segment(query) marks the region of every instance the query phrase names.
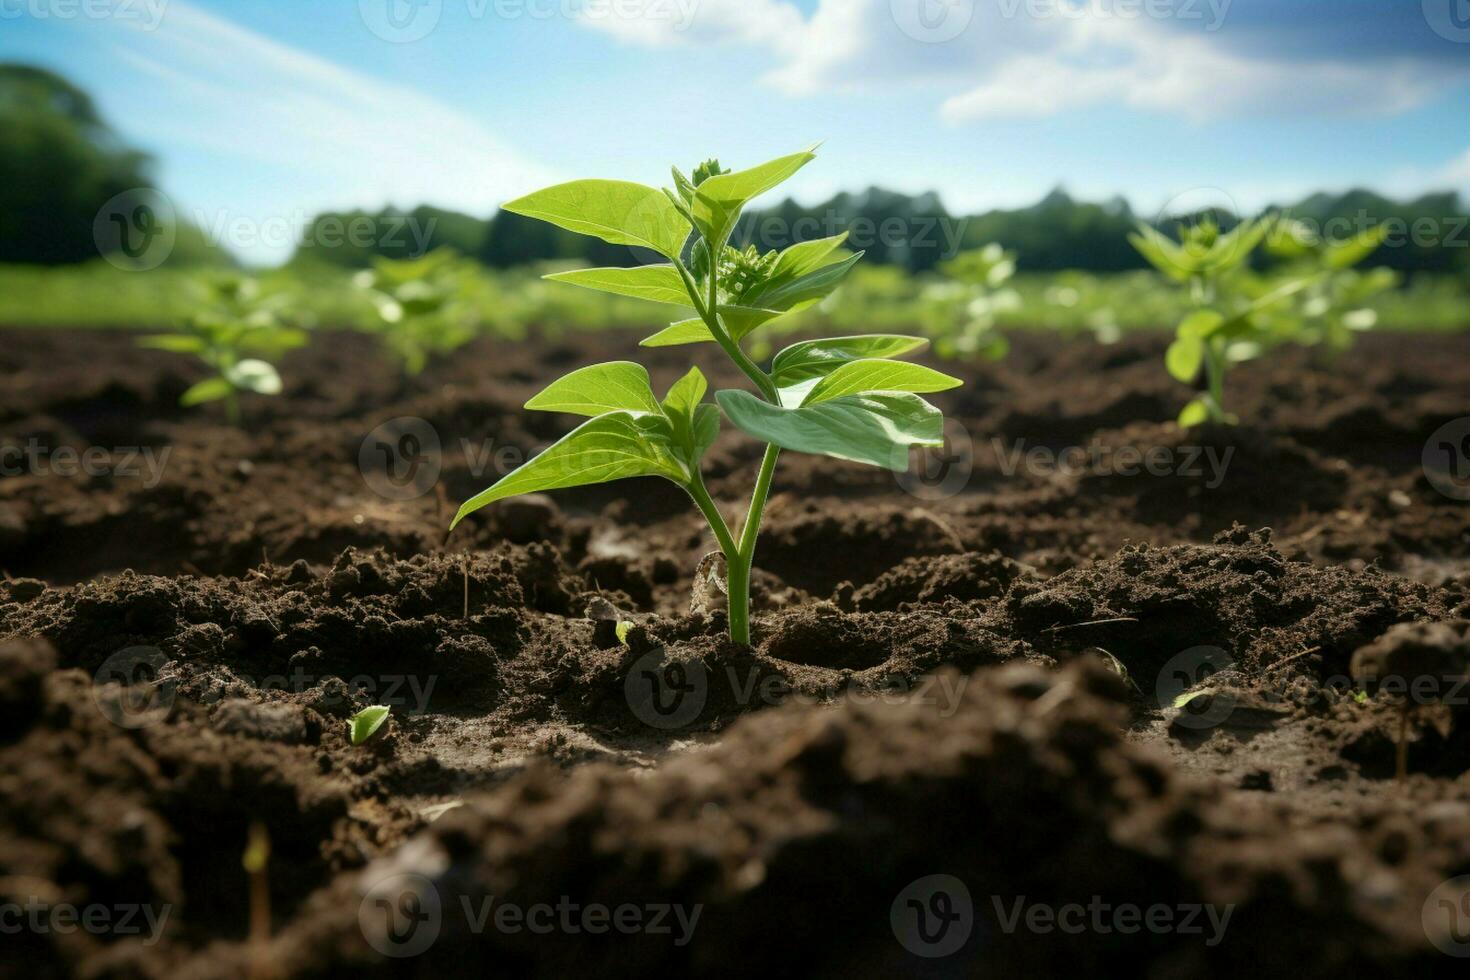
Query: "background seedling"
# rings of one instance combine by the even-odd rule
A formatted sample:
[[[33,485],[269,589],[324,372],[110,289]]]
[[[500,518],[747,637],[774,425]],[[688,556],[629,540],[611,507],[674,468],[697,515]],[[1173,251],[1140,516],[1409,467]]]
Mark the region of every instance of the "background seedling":
[[[1240,286],[1240,276],[1249,257],[1266,235],[1275,219],[1270,217],[1246,221],[1225,233],[1213,217],[1206,216],[1190,227],[1181,227],[1178,243],[1144,223],[1130,239],[1135,248],[1164,275],[1186,287],[1193,308],[1176,327],[1175,339],[1166,352],[1166,369],[1179,381],[1193,384],[1203,368],[1207,388],[1184,407],[1177,420],[1181,426],[1195,426],[1207,422],[1223,424],[1239,421],[1225,409],[1225,381],[1229,366],[1259,357],[1271,342],[1268,315],[1309,284],[1309,279],[1294,279],[1282,283],[1262,295],[1252,296]]]
[[[353,283],[367,291],[379,318],[377,326],[385,345],[411,376],[423,371],[432,358],[453,352],[476,337],[480,331],[478,295],[487,281],[467,262],[450,249],[442,248],[415,259],[373,258],[373,269],[359,273]]]
[[[187,389],[180,398],[180,405],[186,407],[222,400],[230,423],[240,424],[240,393],[276,395],[282,391],[282,379],[272,362],[286,352],[307,344],[307,332],[284,324],[280,315],[289,298],[283,293],[265,296],[254,279],[234,276],[216,276],[203,282],[209,300],[174,333],[146,336],[137,341],[141,346],[193,355],[209,367],[214,374]]]
[[[935,352],[946,358],[979,358],[996,361],[1009,353],[1010,343],[996,328],[996,315],[1019,308],[1020,300],[1016,291],[1005,287],[1016,269],[1015,254],[992,242],[981,248],[962,252],[939,266],[947,281],[928,285],[921,294],[920,314],[926,333],[935,338]]]
[[[1394,270],[1380,267],[1360,272],[1355,268],[1372,255],[1384,241],[1389,225],[1382,224],[1352,237],[1336,241],[1321,237],[1299,221],[1281,220],[1265,240],[1265,252],[1282,262],[1279,281],[1309,280],[1309,284],[1297,296],[1292,309],[1277,315],[1278,330],[1297,342],[1309,345],[1321,344],[1333,352],[1350,348],[1357,334],[1375,327],[1379,313],[1370,305],[1374,298],[1398,286],[1401,278]]]
[[[1470,621],[1457,620],[1449,622],[1402,623],[1393,627],[1372,643],[1357,650],[1352,657],[1350,671],[1368,695],[1384,694],[1399,700],[1399,714],[1396,747],[1396,780],[1402,782],[1407,772],[1407,740],[1411,716],[1421,707],[1444,700],[1450,694],[1464,690],[1470,677]]]
[[[741,341],[773,320],[812,306],[832,292],[862,255],[842,250],[845,234],[796,244],[778,252],[733,248],[728,241],[747,203],[786,180],[815,156],[809,149],[733,173],[708,160],[687,176],[675,167],[670,190],[613,180],[580,180],[554,186],[508,203],[504,209],[664,257],[666,262],[629,268],[592,268],[552,274],[547,278],[605,292],[691,308],[694,314],[643,340],[644,347],[715,343],[755,388],[717,391],[714,405],[706,403],[707,378],[694,366],[659,399],[644,367],[624,360],[584,367],[553,383],[527,403],[526,408],[587,416],[590,420],[462,506],[450,527],[494,501],[519,494],[641,476],[660,476],[682,486],[707,520],[727,564],[729,634],[736,643],[750,643],[749,586],[758,533],[779,454],[785,448],[906,471],[912,447],[943,445],[943,415],[918,395],[957,387],[961,381],[922,366],[892,360],[924,346],[923,338],[895,335],[838,337],[797,343],[777,353],[767,370],[754,363]],[[701,459],[718,435],[722,416],[766,446],[743,525],[734,533],[702,481]]]

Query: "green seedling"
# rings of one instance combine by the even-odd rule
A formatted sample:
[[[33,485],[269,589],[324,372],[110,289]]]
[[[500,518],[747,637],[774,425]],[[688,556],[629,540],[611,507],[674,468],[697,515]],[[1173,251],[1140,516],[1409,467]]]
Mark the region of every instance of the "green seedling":
[[[628,637],[635,624],[631,621],[623,620],[616,623],[615,630],[615,635],[618,642],[622,645],[628,646]]]
[[[981,248],[965,251],[940,265],[939,270],[948,281],[929,285],[921,294],[920,316],[927,333],[936,338],[936,353],[945,358],[978,358],[997,361],[1009,352],[1009,340],[995,328],[998,313],[1016,310],[1021,302],[1018,293],[1004,286],[1016,272],[1015,255],[994,242]]]
[[[354,284],[367,291],[379,319],[377,326],[386,346],[411,376],[420,373],[434,357],[451,353],[479,335],[479,320],[473,300],[482,281],[474,270],[452,250],[441,248],[415,259],[392,260],[376,256],[373,269],[354,276]]]
[[[1357,334],[1375,327],[1379,314],[1370,304],[1375,297],[1398,286],[1400,278],[1394,270],[1382,267],[1361,271],[1355,268],[1376,251],[1385,239],[1389,226],[1384,224],[1343,240],[1328,240],[1298,221],[1282,220],[1264,242],[1267,253],[1282,262],[1281,276],[1286,279],[1310,279],[1310,285],[1298,294],[1295,306],[1280,316],[1282,331],[1301,344],[1322,345],[1335,352],[1350,348]]]
[[[1262,241],[1275,219],[1268,217],[1243,222],[1226,233],[1212,217],[1205,217],[1192,226],[1181,227],[1178,243],[1143,223],[1129,241],[1152,265],[1169,278],[1187,287],[1192,309],[1179,324],[1165,357],[1167,371],[1178,380],[1193,385],[1203,368],[1206,386],[1180,413],[1177,424],[1187,427],[1205,423],[1232,424],[1239,420],[1225,409],[1225,379],[1230,366],[1259,357],[1271,342],[1269,314],[1310,283],[1307,279],[1294,279],[1255,297],[1241,295],[1238,278],[1251,254]]]
[[[352,716],[349,722],[351,745],[360,746],[375,736],[388,720],[391,710],[388,706],[377,705],[365,708]]]
[[[696,366],[657,399],[645,368],[628,360],[592,365],[561,378],[525,404],[528,408],[590,417],[571,433],[461,506],[451,526],[493,501],[525,493],[644,476],[663,477],[683,487],[706,519],[725,559],[730,637],[738,644],[750,643],[749,585],[758,534],[779,454],[784,448],[906,471],[912,448],[943,445],[943,415],[918,394],[955,388],[961,381],[922,366],[892,360],[924,346],[924,338],[895,335],[850,336],[800,342],[781,350],[764,369],[745,352],[741,342],[767,323],[815,304],[833,291],[862,255],[843,252],[844,235],[799,243],[778,252],[733,248],[728,241],[747,203],[790,177],[815,157],[808,149],[733,173],[708,160],[687,176],[674,168],[672,190],[613,180],[580,180],[551,187],[505,204],[507,210],[663,257],[664,262],[627,268],[598,268],[556,273],[547,278],[606,292],[690,308],[695,312],[641,342],[645,347],[714,343],[747,378],[754,390],[721,390],[712,404],[703,401],[709,384]],[[705,487],[700,460],[719,434],[722,417],[766,446],[743,523],[735,534]]]
[[[208,299],[202,309],[195,313],[174,333],[145,336],[138,341],[140,346],[195,356],[212,370],[211,376],[191,386],[180,396],[179,405],[187,407],[222,400],[230,424],[240,424],[240,394],[278,395],[282,390],[282,380],[272,361],[309,341],[305,331],[284,324],[280,313],[287,299],[282,293],[263,298],[258,282],[250,278],[228,276],[207,281]]]

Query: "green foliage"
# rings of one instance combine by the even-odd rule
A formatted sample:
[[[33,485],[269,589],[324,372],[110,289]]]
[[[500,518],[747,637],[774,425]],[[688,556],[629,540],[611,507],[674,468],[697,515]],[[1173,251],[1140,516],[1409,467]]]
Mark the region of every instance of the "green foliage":
[[[239,396],[243,393],[275,395],[282,391],[282,380],[272,362],[290,350],[307,344],[306,331],[284,324],[280,312],[290,300],[286,294],[264,295],[257,280],[233,275],[216,275],[202,279],[201,286],[208,296],[203,306],[174,333],[150,335],[139,339],[140,346],[195,356],[212,370],[212,375],[187,389],[180,398],[180,406],[190,407],[213,401],[223,401],[230,422],[240,423]]]
[[[1274,216],[1242,222],[1226,233],[1211,216],[1204,216],[1193,225],[1180,227],[1178,242],[1143,224],[1130,239],[1139,252],[1166,277],[1185,286],[1193,308],[1179,323],[1165,357],[1166,370],[1177,380],[1192,385],[1203,369],[1206,387],[1183,408],[1177,420],[1182,427],[1238,422],[1225,408],[1224,385],[1229,366],[1256,358],[1283,339],[1279,314],[1292,297],[1313,283],[1313,277],[1292,277],[1264,286],[1246,270],[1251,256],[1275,225]]]
[[[977,357],[997,361],[1009,352],[1009,343],[1003,333],[996,329],[998,314],[1017,307],[1019,301],[1016,292],[1004,287],[1016,270],[1016,256],[993,242],[981,248],[965,251],[940,265],[940,272],[950,281],[929,285],[921,295],[921,313],[926,333],[936,338],[936,349],[941,356],[955,358]]]
[[[383,727],[391,714],[391,707],[378,705],[365,708],[353,715],[349,721],[350,742],[354,746],[360,746],[375,736]]]
[[[483,281],[472,266],[448,249],[441,249],[413,259],[394,260],[379,257],[372,260],[373,270],[356,276],[354,282],[369,294],[378,315],[378,328],[387,347],[411,375],[421,372],[433,357],[450,353],[477,337],[480,326],[474,301]]]
[[[1321,344],[1334,351],[1350,348],[1357,333],[1373,328],[1378,322],[1378,312],[1370,305],[1376,296],[1400,285],[1400,275],[1391,268],[1381,267],[1365,271],[1353,269],[1378,250],[1389,230],[1386,223],[1338,242],[1317,235],[1306,225],[1297,221],[1283,221],[1265,243],[1267,252],[1282,262],[1279,277],[1311,279],[1309,285],[1298,294],[1295,307],[1279,316],[1278,332],[1288,333],[1301,344]]]
[[[946,390],[961,382],[928,368],[888,360],[922,345],[923,340],[904,336],[846,337],[800,344],[777,355],[769,373],[753,363],[740,341],[764,325],[817,303],[835,289],[862,255],[842,252],[843,235],[766,252],[731,247],[727,241],[748,202],[790,176],[814,157],[810,149],[740,171],[725,171],[713,159],[695,169],[692,181],[673,169],[674,188],[660,190],[626,182],[587,180],[558,185],[511,202],[506,208],[614,243],[649,247],[669,260],[668,264],[572,271],[548,277],[600,291],[689,307],[694,312],[644,344],[716,342],[757,389],[717,391],[714,405],[706,403],[707,381],[694,367],[657,400],[645,368],[628,361],[583,367],[550,384],[525,407],[591,416],[559,441],[461,506],[451,527],[486,504],[519,494],[642,476],[660,476],[683,487],[704,515],[727,561],[730,633],[735,642],[749,643],[749,579],[761,517],[779,450],[788,449],[906,470],[911,447],[943,445],[943,416],[916,393]],[[738,543],[704,486],[700,460],[719,433],[721,409],[734,426],[767,445]]]

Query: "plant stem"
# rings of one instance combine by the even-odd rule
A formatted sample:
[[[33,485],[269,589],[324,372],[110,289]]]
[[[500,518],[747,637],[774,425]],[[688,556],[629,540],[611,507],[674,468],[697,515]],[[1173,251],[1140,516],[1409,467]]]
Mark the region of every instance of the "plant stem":
[[[1225,370],[1225,353],[1212,337],[1206,344],[1205,361],[1209,395],[1208,404],[1211,421],[1223,423],[1226,417],[1224,409],[1223,385]]]
[[[767,444],[759,473],[741,535],[735,558],[728,561],[729,610],[730,635],[733,642],[748,646],[750,642],[750,619],[749,612],[750,580],[754,556],[764,508],[769,492],[780,448],[772,444]]]
[[[735,540],[726,523],[704,484],[701,473],[696,469],[692,479],[687,488],[690,495],[708,522],[727,561],[727,565],[732,564],[738,550]]]

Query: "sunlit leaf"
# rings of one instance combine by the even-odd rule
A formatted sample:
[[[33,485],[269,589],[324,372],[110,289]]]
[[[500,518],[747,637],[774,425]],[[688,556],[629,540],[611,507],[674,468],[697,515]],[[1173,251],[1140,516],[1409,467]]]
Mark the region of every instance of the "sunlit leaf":
[[[716,400],[732,423],[754,438],[792,450],[826,455],[901,471],[908,470],[910,447],[943,445],[943,420],[941,412],[914,394],[885,392],[846,396],[814,405],[794,408],[778,407],[743,390],[727,390],[716,393]]]
[[[634,362],[617,361],[588,366],[574,371],[557,380],[527,402],[524,407],[535,410],[563,412],[589,416],[598,416],[612,411],[659,412],[659,405],[653,394],[646,369]]]
[[[661,190],[626,181],[590,179],[569,182],[546,188],[504,204],[505,210],[543,220],[577,233],[594,236],[610,243],[650,248],[671,259],[678,257],[690,231],[689,223]]]

